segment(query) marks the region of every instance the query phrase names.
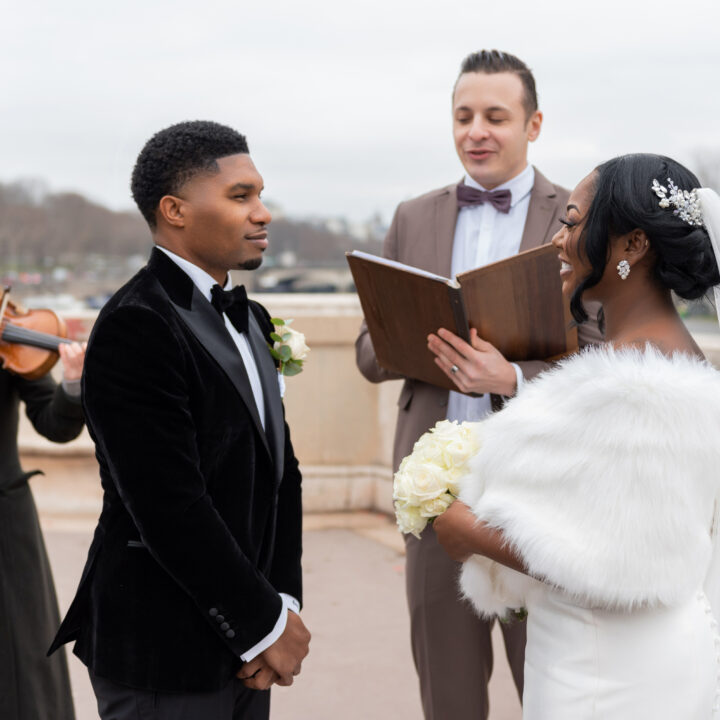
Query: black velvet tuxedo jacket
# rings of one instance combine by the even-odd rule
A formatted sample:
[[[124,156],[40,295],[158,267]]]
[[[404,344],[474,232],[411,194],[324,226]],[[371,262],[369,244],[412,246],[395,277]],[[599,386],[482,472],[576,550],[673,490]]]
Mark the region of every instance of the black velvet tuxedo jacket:
[[[273,327],[263,306],[251,302],[249,340],[263,386],[266,417],[263,431],[242,359],[220,316],[175,262],[155,248],[147,266],[118,291],[100,313],[88,345],[83,382],[83,399],[88,427],[95,443],[104,495],[103,507],[78,591],[51,649],[75,639],[74,653],[98,675],[133,687],[170,692],[207,691],[222,688],[243,664],[239,657],[272,630],[281,610],[280,591],[301,599],[301,478],[291,444],[277,382],[277,372],[265,342]]]

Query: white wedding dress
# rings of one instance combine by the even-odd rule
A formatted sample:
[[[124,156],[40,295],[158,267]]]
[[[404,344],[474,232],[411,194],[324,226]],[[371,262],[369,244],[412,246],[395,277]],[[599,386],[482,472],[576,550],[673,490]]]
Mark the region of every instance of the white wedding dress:
[[[477,555],[464,564],[461,589],[482,614],[503,614],[508,607],[528,608],[523,720],[707,720],[720,717],[720,638],[715,617],[720,599],[716,508],[720,505],[720,374],[706,364],[684,356],[664,357],[655,351],[615,351],[605,348],[586,351],[531,384],[504,410],[477,426],[482,445],[460,495],[480,519],[501,530],[528,567],[530,578]]]
[[[537,594],[528,604],[528,635],[525,666],[524,720],[705,720],[713,717],[720,666],[717,657],[717,633],[705,594],[699,593],[678,607],[646,609],[623,612],[579,607],[559,591],[549,589]]]

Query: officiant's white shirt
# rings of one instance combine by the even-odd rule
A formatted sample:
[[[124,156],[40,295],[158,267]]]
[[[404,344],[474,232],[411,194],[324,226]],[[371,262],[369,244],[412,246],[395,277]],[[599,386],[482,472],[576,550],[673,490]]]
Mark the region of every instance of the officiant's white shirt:
[[[245,333],[238,332],[225,313],[222,313],[225,325],[233,340],[241,356],[247,372],[256,406],[264,430],[265,427],[265,407],[263,390],[255,360]],[[284,593],[279,593],[283,603],[280,614],[272,631],[264,638],[241,656],[242,661],[249,662],[277,641],[285,630],[288,610],[299,613],[300,605],[297,599]],[[163,252],[190,277],[196,287],[208,301],[211,301],[211,288],[218,283],[206,272],[197,266],[163,247],[156,245],[157,248]],[[232,287],[229,273],[223,289],[229,291]],[[282,377],[278,375],[280,386],[281,396],[283,390]]]
[[[528,211],[531,191],[534,184],[534,168],[530,164],[521,173],[493,190],[509,189],[511,193],[511,206],[508,213],[501,213],[489,203],[459,209],[453,243],[451,270],[452,278],[464,272],[513,256],[519,251]],[[479,398],[473,398],[463,394],[450,391],[447,409],[447,420],[472,421],[481,419],[491,412],[491,395],[486,394]],[[464,183],[479,190],[487,190],[466,174]],[[522,385],[523,377],[519,366],[513,364],[516,373],[518,391]]]

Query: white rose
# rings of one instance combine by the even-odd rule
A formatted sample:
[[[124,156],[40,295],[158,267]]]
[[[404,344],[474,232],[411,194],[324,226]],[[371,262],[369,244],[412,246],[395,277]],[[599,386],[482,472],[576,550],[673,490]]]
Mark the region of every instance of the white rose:
[[[444,493],[444,494],[431,500],[422,503],[420,510],[420,515],[426,518],[434,518],[444,513],[455,498],[448,493]]]
[[[402,500],[413,505],[420,505],[441,495],[447,491],[447,479],[445,471],[435,464],[417,461],[412,456],[404,469],[401,487]]]
[[[464,471],[455,470],[451,471],[448,471],[448,492],[452,494],[455,497],[459,497],[461,486],[461,481],[468,474]]]
[[[456,469],[463,469],[479,448],[472,438],[460,437],[456,437],[448,442],[443,448],[445,465],[449,468]]]
[[[441,467],[444,466],[443,443],[430,432],[426,432],[415,444],[410,458],[417,462],[432,463]]]
[[[410,459],[410,456],[407,456],[401,465],[400,469],[395,473],[393,483],[393,500],[406,504],[409,502],[411,478],[404,471],[404,467]]]
[[[284,326],[276,327],[276,333],[282,337],[289,334],[291,336],[282,342],[275,342],[274,349],[278,351],[281,346],[289,347],[291,351],[291,359],[296,360],[304,360],[311,349],[306,344],[304,334],[294,330],[286,325]]]
[[[427,524],[427,519],[420,514],[419,508],[398,503],[395,507],[397,524],[402,533],[411,533],[420,539],[420,534]]]
[[[440,440],[446,440],[449,438],[455,437],[461,431],[463,426],[456,421],[442,420],[436,423],[434,427],[430,431],[430,433]]]

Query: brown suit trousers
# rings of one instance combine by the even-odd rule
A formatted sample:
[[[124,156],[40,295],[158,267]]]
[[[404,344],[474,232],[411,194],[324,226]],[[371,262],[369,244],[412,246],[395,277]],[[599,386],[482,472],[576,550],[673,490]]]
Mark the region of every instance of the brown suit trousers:
[[[490,634],[493,623],[480,619],[459,596],[457,581],[460,566],[452,561],[438,544],[432,528],[427,528],[420,540],[407,536],[406,575],[413,655],[420,682],[421,697],[426,720],[484,720],[488,715],[487,685],[493,662]],[[386,238],[383,253],[386,257],[448,277],[451,273],[452,248],[457,217],[456,186],[452,185],[400,204]],[[420,436],[446,415],[448,391],[407,378],[400,395],[394,446],[394,467],[395,471]],[[520,247],[521,251],[549,242],[559,227],[558,219],[564,214],[569,192],[549,181],[537,170]],[[501,626],[505,640],[506,651],[518,692],[522,696],[525,635],[525,623]],[[356,345],[357,364],[363,375],[372,382],[401,378],[378,366],[367,327],[363,324]],[[581,346],[602,339],[595,322],[583,324],[579,332]],[[548,366],[541,362],[521,362],[520,366],[526,379],[530,379]],[[588,312],[593,318],[597,308],[587,303]],[[493,407],[499,405],[494,396]]]

